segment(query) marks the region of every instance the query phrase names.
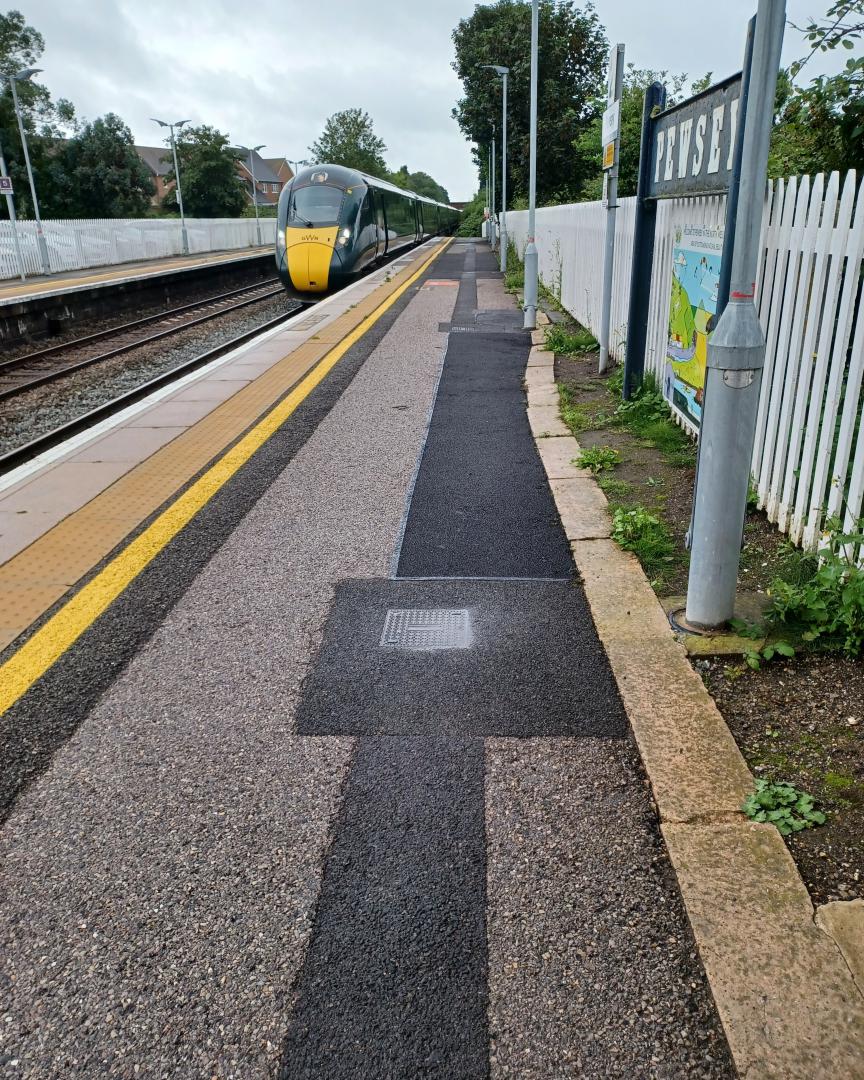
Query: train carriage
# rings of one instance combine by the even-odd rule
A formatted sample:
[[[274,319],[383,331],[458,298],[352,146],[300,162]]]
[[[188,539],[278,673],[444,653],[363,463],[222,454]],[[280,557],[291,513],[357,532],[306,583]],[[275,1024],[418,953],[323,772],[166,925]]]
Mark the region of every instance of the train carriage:
[[[452,235],[459,223],[460,211],[356,170],[326,164],[304,169],[283,189],[278,203],[276,261],[279,275],[289,295],[304,302],[314,301],[341,289],[388,256],[437,235]]]

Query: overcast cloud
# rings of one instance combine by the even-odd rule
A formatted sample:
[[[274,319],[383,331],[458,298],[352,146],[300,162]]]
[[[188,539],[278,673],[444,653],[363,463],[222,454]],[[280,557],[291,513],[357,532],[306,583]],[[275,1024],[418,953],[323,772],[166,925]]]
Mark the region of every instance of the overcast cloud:
[[[472,0],[365,0],[155,0],[8,0],[46,37],[43,80],[54,96],[71,98],[80,117],[92,118],[113,110],[125,119],[138,143],[157,146],[162,140],[150,117],[212,124],[244,144],[267,143],[264,156],[302,158],[332,112],[355,106],[367,109],[387,147],[388,165],[426,171],[447,187],[452,199],[468,199],[477,186],[469,149],[450,114],[461,88],[452,68],[452,29],[477,6]],[[746,21],[755,8],[757,0],[694,0],[689,5],[669,0],[597,0],[596,7],[612,41],[624,41],[628,59],[641,67],[687,72],[693,78],[711,69],[719,79],[739,67]],[[801,25],[809,14],[821,15],[829,0],[788,0],[789,19]],[[787,28],[784,63],[806,53],[800,33]],[[844,57],[812,60],[812,74],[835,69]]]

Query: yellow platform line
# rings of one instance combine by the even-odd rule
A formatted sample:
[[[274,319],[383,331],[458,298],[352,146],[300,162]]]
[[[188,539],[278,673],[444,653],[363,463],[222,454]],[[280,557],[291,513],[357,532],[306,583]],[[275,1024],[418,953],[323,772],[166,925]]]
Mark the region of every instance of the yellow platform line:
[[[451,241],[447,239],[427,260],[336,346],[326,354],[301,382],[164,511],[138,536],[62,607],[0,667],[0,716],[24,695],[74,643],[165,547],[207,504],[213,497],[272,436],[344,356],[446,249]]]

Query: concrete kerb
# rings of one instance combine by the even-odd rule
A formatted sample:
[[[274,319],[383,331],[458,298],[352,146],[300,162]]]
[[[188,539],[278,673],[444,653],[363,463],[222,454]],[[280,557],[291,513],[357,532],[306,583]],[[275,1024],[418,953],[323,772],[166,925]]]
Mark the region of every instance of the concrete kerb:
[[[548,369],[530,362],[525,371],[529,394],[528,419],[584,586],[595,625],[606,652],[650,782],[662,830],[735,1063],[741,1077],[813,1080],[841,1075],[864,1077],[864,901],[825,905],[816,912],[799,873],[777,829],[748,821],[739,809],[755,783],[728,727],[674,633],[636,558],[620,549],[611,539],[605,498],[589,473],[573,464],[580,447],[560,417],[557,401],[541,405],[536,395],[552,396],[536,378]]]

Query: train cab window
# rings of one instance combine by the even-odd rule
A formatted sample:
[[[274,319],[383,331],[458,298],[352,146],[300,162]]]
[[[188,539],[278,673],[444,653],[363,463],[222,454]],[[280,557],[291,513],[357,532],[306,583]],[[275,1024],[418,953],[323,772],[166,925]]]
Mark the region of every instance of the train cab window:
[[[357,232],[361,248],[376,244],[377,239],[375,210],[371,191],[367,189],[360,207],[357,220]]]
[[[337,224],[344,194],[341,189],[329,185],[314,184],[293,190],[288,209],[288,224],[331,225]]]

